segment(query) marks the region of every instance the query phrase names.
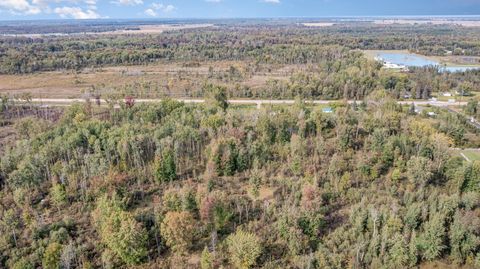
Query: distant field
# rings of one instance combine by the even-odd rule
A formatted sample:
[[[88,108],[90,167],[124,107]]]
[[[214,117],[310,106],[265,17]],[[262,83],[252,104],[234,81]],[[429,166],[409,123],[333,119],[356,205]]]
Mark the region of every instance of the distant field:
[[[315,23],[303,23],[304,26],[311,27],[329,27],[335,25],[335,23],[323,22],[319,22]]]
[[[172,63],[168,64],[158,63],[147,65],[107,67],[94,69],[86,69],[80,72],[68,71],[57,71],[20,75],[0,75],[0,94],[19,95],[29,92],[33,97],[48,98],[79,98],[94,88],[101,91],[121,88],[126,91],[130,91],[138,97],[160,97],[166,95],[177,97],[186,97],[194,91],[198,91],[206,81],[218,84],[247,86],[254,89],[266,85],[270,79],[287,80],[293,70],[302,70],[306,68],[301,65],[289,65],[269,66],[269,70],[259,70],[255,72],[249,71],[249,63],[237,61],[224,61],[212,63],[204,63],[192,66],[185,66],[179,63]],[[229,71],[231,67],[235,67],[241,75],[233,81],[229,81]]]
[[[433,19],[431,20],[422,20],[396,19],[386,19],[382,20],[375,20],[374,23],[377,24],[383,25],[400,24],[408,24],[412,25],[419,24],[440,25],[457,25],[467,27],[480,27],[480,21],[476,20],[444,20],[446,19],[440,20]]]
[[[138,29],[126,30],[119,30],[113,31],[96,33],[99,34],[157,34],[162,33],[166,31],[170,31],[186,29],[205,28],[215,26],[212,24],[186,24],[172,25],[167,24],[163,25],[142,25],[138,26]]]
[[[95,35],[124,35],[147,34],[160,34],[167,31],[171,31],[187,29],[214,27],[214,24],[161,24],[157,25],[151,24],[153,25],[141,25],[129,27],[129,26],[122,27],[121,29],[108,31],[84,31],[69,33],[59,33],[55,32],[37,33],[7,33],[3,35],[6,36],[27,37],[34,38],[38,38],[46,36],[62,36]]]

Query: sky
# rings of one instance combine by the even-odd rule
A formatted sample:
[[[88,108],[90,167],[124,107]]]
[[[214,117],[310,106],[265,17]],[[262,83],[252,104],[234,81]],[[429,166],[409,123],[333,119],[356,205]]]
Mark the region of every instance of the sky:
[[[247,18],[302,17],[369,16],[427,15],[480,15],[480,0],[0,0],[0,20],[64,19],[95,19],[108,18],[112,19],[169,18]]]

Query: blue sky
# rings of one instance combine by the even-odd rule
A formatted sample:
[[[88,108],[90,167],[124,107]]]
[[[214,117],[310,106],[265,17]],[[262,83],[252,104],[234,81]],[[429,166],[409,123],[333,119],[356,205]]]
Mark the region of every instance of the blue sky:
[[[480,0],[0,0],[0,20],[51,19],[61,18],[82,19],[111,18],[222,18],[275,17],[313,17],[336,16],[373,16],[396,15],[480,15]]]

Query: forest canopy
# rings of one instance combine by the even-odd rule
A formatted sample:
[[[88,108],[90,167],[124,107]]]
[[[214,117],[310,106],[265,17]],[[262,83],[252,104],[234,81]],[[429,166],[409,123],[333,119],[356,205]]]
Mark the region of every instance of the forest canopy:
[[[412,114],[410,107],[398,105],[382,91],[374,93],[366,101],[352,104],[340,103],[334,107],[334,113],[324,113],[321,107],[308,106],[299,99],[294,106],[264,107],[259,110],[223,105],[222,88],[217,88],[207,104],[186,104],[171,100],[156,104],[127,106],[102,112],[88,104],[77,104],[67,109],[58,123],[46,122],[43,128],[32,123],[19,125],[28,134],[6,149],[0,160],[1,203],[0,214],[0,260],[2,267],[17,268],[125,268],[137,265],[147,268],[170,267],[183,263],[185,267],[270,268],[406,268],[441,260],[452,265],[480,266],[480,224],[479,220],[480,190],[480,161],[466,162],[451,153],[450,148],[462,145],[468,139],[461,134],[474,131],[460,119],[438,109],[439,117],[434,120],[423,114]]]

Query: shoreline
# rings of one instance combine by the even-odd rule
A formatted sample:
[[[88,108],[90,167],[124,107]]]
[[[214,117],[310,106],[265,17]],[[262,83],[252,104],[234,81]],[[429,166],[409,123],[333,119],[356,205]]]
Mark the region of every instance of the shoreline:
[[[408,54],[422,58],[428,60],[438,62],[440,66],[444,67],[463,68],[461,67],[472,68],[480,68],[480,64],[456,63],[444,58],[449,57],[465,57],[463,56],[428,56],[420,54],[406,50],[359,50],[369,59],[374,60],[375,57],[378,57],[378,54],[382,53],[399,54]],[[469,57],[476,57],[474,56],[466,56]],[[477,58],[480,60],[480,57]]]

